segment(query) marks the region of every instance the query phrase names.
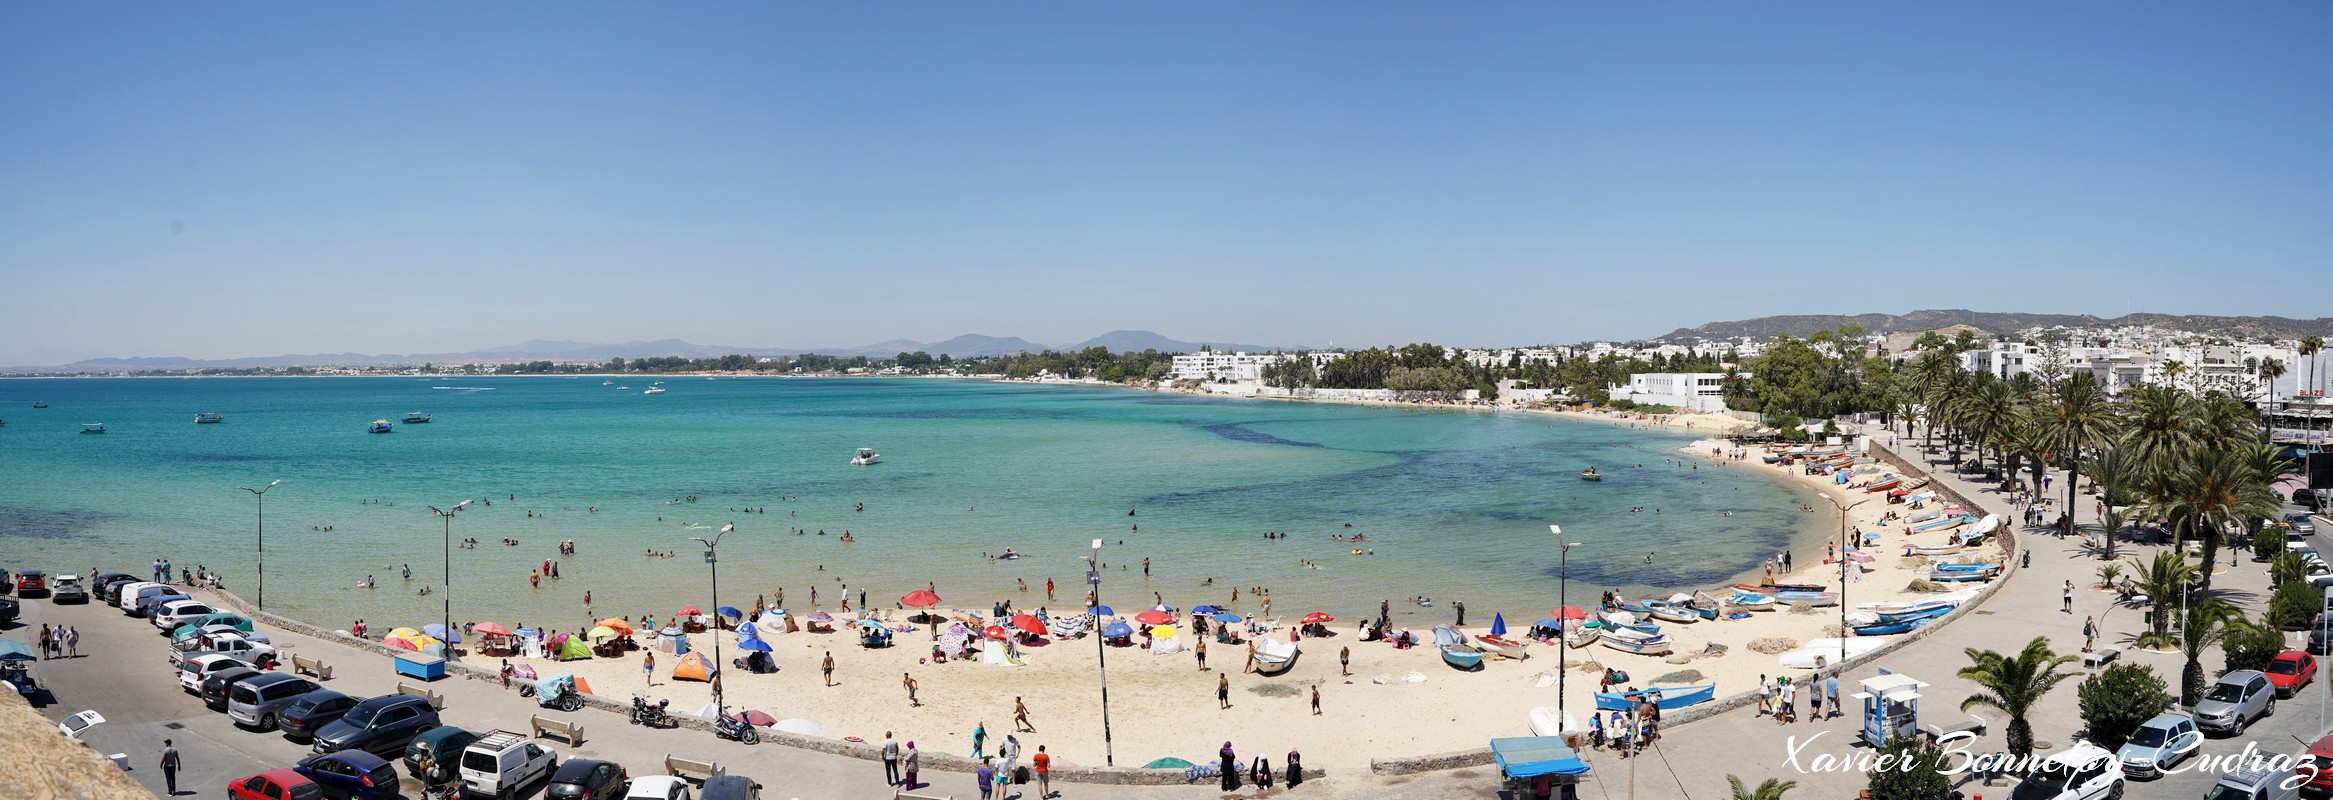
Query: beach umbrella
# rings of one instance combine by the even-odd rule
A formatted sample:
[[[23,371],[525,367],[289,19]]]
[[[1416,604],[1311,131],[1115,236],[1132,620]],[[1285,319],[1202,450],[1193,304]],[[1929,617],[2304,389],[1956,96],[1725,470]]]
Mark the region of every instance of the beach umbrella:
[[[856,626],[861,628],[876,629],[882,629],[886,626],[879,620],[873,619],[860,619],[855,622]]]
[[[1230,612],[1219,612],[1212,616],[1213,620],[1219,623],[1230,624],[1240,623],[1244,619],[1240,615]]]
[[[740,637],[736,643],[737,649],[746,651],[767,652],[772,651],[772,646],[765,641],[758,638]]]
[[[1008,635],[1005,629],[1000,626],[990,625],[983,631],[983,635],[992,639],[1005,639]]]
[[[386,640],[382,643],[392,648],[410,651],[417,651],[420,649],[409,640],[400,638]]]
[[[598,639],[611,638],[618,635],[616,631],[611,628],[604,626],[598,626],[589,630],[586,635],[589,639]]]
[[[1193,608],[1193,614],[1210,615],[1217,613],[1219,609],[1211,605],[1203,604]]]
[[[901,604],[906,607],[913,608],[928,608],[936,606],[941,600],[936,593],[926,590],[917,590],[907,594],[901,598]]]
[[[1133,629],[1122,621],[1114,621],[1102,631],[1104,637],[1113,638],[1127,637],[1133,635]]]
[[[1311,612],[1301,620],[1301,624],[1319,624],[1336,621],[1334,617],[1324,612]]]
[[[1555,618],[1565,620],[1584,620],[1589,618],[1588,612],[1576,606],[1565,606],[1552,613]]]
[[[676,613],[682,616],[694,616],[703,613],[696,607],[692,605],[680,608]]]
[[[732,619],[741,619],[744,613],[735,607],[723,606],[715,610],[718,615]]]
[[[598,621],[596,625],[612,629],[624,635],[632,635],[635,631],[632,625],[622,618],[609,618]]]
[[[1505,636],[1507,632],[1507,627],[1503,619],[1503,614],[1494,614],[1494,621],[1490,630],[1490,635],[1495,636]]]
[[[457,643],[461,641],[458,631],[448,630],[444,625],[434,623],[424,626],[423,631],[427,635],[446,642]]]
[[[764,712],[750,710],[743,713],[748,723],[757,727],[767,727],[775,724],[777,720]]]
[[[509,636],[514,634],[509,630],[491,622],[478,623],[473,628],[473,632],[483,635],[492,635]]]
[[[1172,757],[1163,757],[1144,765],[1144,769],[1186,769],[1195,766],[1192,762]]]
[[[1173,621],[1172,615],[1164,611],[1153,609],[1139,613],[1134,617],[1137,622],[1147,625],[1163,625]]]
[[[1089,609],[1089,613],[1098,616],[1109,616],[1114,614],[1114,610],[1110,607],[1105,605],[1101,605]]]
[[[1028,633],[1041,635],[1047,632],[1046,625],[1035,617],[1023,614],[1013,616],[1008,623],[1012,626]]]
[[[421,631],[408,627],[399,627],[394,629],[384,636],[384,640],[389,639],[405,639],[421,635]]]
[[[1176,635],[1179,630],[1169,625],[1159,625],[1151,629],[1151,634],[1159,638],[1170,638]]]
[[[443,644],[441,640],[424,635],[401,640],[410,644],[417,650],[421,650],[426,651],[428,647],[432,645]]]
[[[808,621],[825,623],[832,622],[833,619],[831,615],[821,610],[822,611],[815,611],[805,617]]]

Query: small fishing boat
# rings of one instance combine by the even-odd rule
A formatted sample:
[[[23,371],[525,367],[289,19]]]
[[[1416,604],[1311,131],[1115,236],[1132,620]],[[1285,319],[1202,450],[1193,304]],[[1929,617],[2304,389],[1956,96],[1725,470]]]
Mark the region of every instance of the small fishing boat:
[[[32,404],[32,408],[39,409],[44,409],[50,406],[44,401],[36,401]]]
[[[1896,608],[1884,610],[1875,610],[1871,612],[1878,622],[1897,622],[1935,617],[1948,613],[1958,605],[1953,602],[1938,600],[1927,600],[1910,603],[1905,603]]]
[[[1902,482],[1900,478],[1883,480],[1865,487],[1866,492],[1880,492],[1895,488]]]
[[[1581,480],[1592,482],[1601,482],[1602,476],[1593,466],[1580,472],[1579,476]]]
[[[1520,660],[1528,658],[1527,647],[1529,641],[1509,639],[1499,636],[1486,634],[1474,636],[1475,645],[1486,655],[1503,658]]]
[[[1657,600],[1648,600],[1643,603],[1649,615],[1656,619],[1682,623],[1692,623],[1697,622],[1702,618],[1688,607],[1683,607],[1669,601]]]
[[[402,422],[406,424],[419,424],[428,423],[432,420],[432,415],[418,411],[408,413],[402,418]]]
[[[1993,573],[1988,571],[1954,571],[1932,570],[1925,578],[1932,582],[1966,582],[1985,581],[1993,578]]]
[[[1837,592],[1827,591],[1810,592],[1802,591],[1785,591],[1774,593],[1774,599],[1779,604],[1804,604],[1817,607],[1834,606],[1840,602]]]
[[[384,419],[373,421],[369,428],[369,432],[375,434],[384,434],[393,432],[393,428],[388,420]]]
[[[222,414],[211,412],[198,412],[193,421],[197,424],[215,424],[222,423],[224,419]]]
[[[1297,658],[1299,649],[1296,642],[1272,636],[1264,636],[1256,639],[1256,671],[1261,674],[1277,674],[1289,668]]]
[[[850,465],[869,465],[877,463],[881,455],[872,449],[861,447],[857,449],[856,456],[850,460]]]
[[[1925,555],[1948,555],[1961,552],[1965,547],[1958,543],[1938,545],[1919,545],[1905,544],[1904,551],[1904,556]]]
[[[1616,650],[1643,655],[1666,655],[1672,652],[1672,643],[1668,636],[1651,633],[1645,633],[1624,628],[1604,630],[1598,640],[1602,645]]]
[[[1609,692],[1596,694],[1596,708],[1605,711],[1633,711],[1640,707],[1645,700],[1650,699],[1657,708],[1665,711],[1693,706],[1714,699],[1715,684],[1698,686],[1655,687],[1633,692]]]
[[[1452,667],[1463,670],[1479,670],[1482,666],[1484,655],[1482,651],[1468,641],[1468,637],[1454,627],[1446,624],[1436,626],[1433,631],[1436,647],[1440,650],[1443,660]]]
[[[1908,525],[1912,525],[1937,519],[1942,515],[1942,511],[1927,511],[1908,517],[1903,518],[1901,521]]]
[[[1530,726],[1536,736],[1559,737],[1580,732],[1580,727],[1575,718],[1567,711],[1563,711],[1551,706],[1544,706],[1531,709],[1528,714]]]
[[[1719,615],[1722,603],[1718,598],[1706,592],[1697,592],[1691,597],[1690,608],[1705,620],[1716,620]]]
[[[602,386],[609,386],[613,385],[613,380],[603,380]]]
[[[1977,518],[1961,515],[1936,520],[1913,526],[1912,531],[1916,533],[1937,532],[1946,531],[1977,520]]]
[[[1600,626],[1591,627],[1583,625],[1565,634],[1564,643],[1566,647],[1574,649],[1584,648],[1598,641],[1604,629]]]
[[[666,390],[660,387],[653,386],[643,392],[644,395],[648,395],[665,393]]]
[[[1773,596],[1751,592],[1737,592],[1724,599],[1723,605],[1738,609],[1750,611],[1772,611],[1777,604]]]
[[[1869,625],[1850,627],[1851,631],[1858,636],[1876,636],[1893,635],[1907,633],[1920,627],[1929,622],[1929,617],[1897,622],[1883,622]]]
[[[83,434],[102,434],[106,433],[106,425],[102,422],[84,423],[80,432]]]
[[[1599,612],[1598,620],[1607,631],[1616,630],[1630,630],[1645,634],[1658,634],[1660,629],[1656,623],[1645,621],[1627,611]]]

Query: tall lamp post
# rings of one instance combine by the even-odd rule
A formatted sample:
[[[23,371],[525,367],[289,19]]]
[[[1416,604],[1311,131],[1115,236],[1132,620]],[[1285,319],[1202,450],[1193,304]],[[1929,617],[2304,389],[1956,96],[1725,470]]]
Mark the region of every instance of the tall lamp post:
[[[264,494],[282,482],[278,479],[259,489],[253,489],[249,487],[237,487],[243,490],[253,493],[258,500],[257,577],[256,581],[259,607],[264,612]]]
[[[1849,565],[1852,561],[1847,554],[1849,547],[1846,511],[1874,499],[1870,496],[1852,503],[1842,504],[1828,493],[1821,493],[1823,497],[1839,511],[1840,531],[1840,549],[1837,557],[1840,565],[1841,582],[1840,600],[1839,604],[1841,636],[1849,636],[1846,619],[1848,604],[1846,598]],[[1845,650],[1842,644],[1841,661],[1845,660]]]
[[[1106,672],[1106,649],[1103,636],[1096,635],[1101,697],[1101,706],[1105,743],[1105,766],[1114,766],[1114,753],[1110,724]],[[1091,541],[1092,555],[1087,557],[1089,569],[1088,582],[1094,597],[1095,607],[1101,605],[1100,588],[1099,555],[1105,541],[1098,538]],[[1098,615],[1095,624],[1100,622]]]
[[[1548,529],[1557,537],[1559,546],[1559,603],[1556,611],[1558,626],[1558,658],[1557,671],[1559,680],[1558,715],[1560,725],[1565,713],[1565,682],[1568,641],[1568,621],[1565,617],[1568,613],[1568,550],[1581,543],[1565,541],[1560,525],[1550,524]]]
[[[705,546],[705,561],[710,566],[713,613],[717,621],[720,615],[718,596],[718,561],[716,553],[719,541],[725,534],[734,530],[734,523],[724,525],[711,540],[700,537],[688,537]],[[717,681],[721,663],[721,652],[718,622],[713,627],[714,670]],[[722,696],[717,683],[714,698],[717,708],[722,707]]]
[[[428,510],[444,520],[444,584],[442,593],[443,605],[443,623],[445,631],[450,636],[455,632],[451,626],[450,611],[451,578],[450,561],[450,527],[454,516],[473,501],[466,500],[443,510],[433,506],[427,506]],[[454,650],[449,646],[445,649],[447,661],[453,660]]]

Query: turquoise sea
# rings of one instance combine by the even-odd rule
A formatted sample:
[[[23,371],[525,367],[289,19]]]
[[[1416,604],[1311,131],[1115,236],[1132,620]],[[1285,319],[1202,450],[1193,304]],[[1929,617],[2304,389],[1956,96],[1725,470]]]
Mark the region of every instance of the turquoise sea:
[[[455,619],[573,625],[590,590],[596,617],[711,605],[708,566],[691,537],[734,522],[721,546],[720,603],[744,607],[783,586],[790,607],[835,606],[842,586],[882,604],[933,581],[951,606],[982,607],[1001,597],[1037,607],[1049,577],[1059,583],[1058,607],[1080,605],[1089,540],[1107,539],[1102,600],[1121,609],[1149,605],[1155,592],[1177,607],[1228,601],[1231,587],[1269,586],[1280,612],[1373,613],[1380,600],[1438,619],[1453,599],[1467,602],[1471,622],[1501,611],[1522,624],[1555,606],[1557,554],[1546,525],[1559,522],[1573,539],[1571,597],[1576,605],[1605,588],[1664,593],[1727,583],[1794,541],[1819,549],[1823,518],[1794,510],[1812,495],[1750,469],[1693,467],[1674,453],[1688,435],[1537,415],[1212,399],[1118,389],[919,379],[663,378],[664,394],[644,395],[654,377],[592,378],[293,378],[0,380],[0,567],[144,572],[155,557],[224,573],[230,589],[253,598],[256,500],[238,487],[284,481],[266,496],[267,608],[338,627],[362,616],[378,627],[437,619],[441,597],[416,592],[444,580],[444,527],[425,507],[480,499],[454,519],[453,536],[481,544],[451,552]],[[366,424],[420,410],[435,419],[373,436]],[[562,576],[530,588],[528,573],[550,558]],[[847,464],[861,445],[883,452],[877,466]],[[1374,555],[1352,555],[1341,534],[1364,534]],[[983,556],[1009,547],[1030,557],[992,564]],[[1575,477],[1591,463],[1609,476],[1593,485]],[[193,424],[201,410],[225,414],[223,424]],[[1403,604],[1411,594],[1434,598],[1432,611]],[[80,434],[84,422],[106,422],[105,435]],[[560,539],[578,542],[575,556],[556,555]]]

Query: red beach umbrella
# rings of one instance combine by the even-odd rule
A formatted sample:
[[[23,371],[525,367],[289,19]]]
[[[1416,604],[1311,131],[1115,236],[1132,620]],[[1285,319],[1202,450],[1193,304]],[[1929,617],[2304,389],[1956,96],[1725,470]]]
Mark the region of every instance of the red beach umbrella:
[[[1033,616],[1024,614],[1011,617],[1010,624],[1014,627],[1026,632],[1034,634],[1043,634],[1047,632],[1045,624]]]
[[[410,651],[417,651],[418,647],[414,645],[411,641],[401,638],[385,640],[383,643],[392,648]]]
[[[1558,619],[1565,620],[1583,620],[1588,618],[1588,614],[1585,610],[1575,606],[1565,606],[1552,614]]]
[[[1137,622],[1147,625],[1157,625],[1170,624],[1174,619],[1172,615],[1164,611],[1152,609],[1141,612],[1134,617]]]
[[[905,595],[901,601],[902,605],[912,608],[928,608],[936,606],[942,600],[936,593],[926,590],[916,590]]]
[[[696,607],[692,605],[690,606],[685,606],[678,610],[677,614],[683,616],[693,616],[701,614],[701,611]]]
[[[474,626],[473,631],[478,634],[483,635],[493,635],[508,636],[513,635],[511,631],[491,622],[484,622]]]
[[[1319,624],[1336,621],[1334,617],[1324,612],[1312,612],[1304,617],[1301,622],[1303,624]]]
[[[1001,640],[1009,637],[1005,629],[999,626],[991,625],[984,629],[983,634],[988,638]]]

